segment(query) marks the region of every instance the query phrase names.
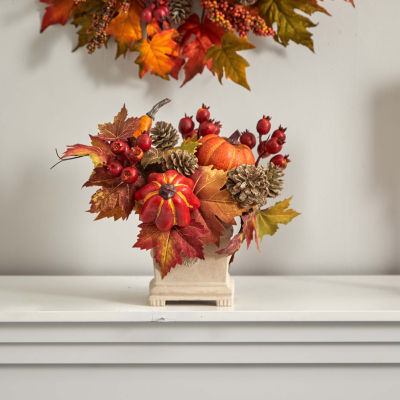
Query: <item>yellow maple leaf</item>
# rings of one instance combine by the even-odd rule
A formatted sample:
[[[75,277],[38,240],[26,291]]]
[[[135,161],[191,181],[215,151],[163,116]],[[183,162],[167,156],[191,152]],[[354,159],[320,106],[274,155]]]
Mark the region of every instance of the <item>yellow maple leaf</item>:
[[[174,64],[172,57],[177,56],[177,44],[173,39],[177,33],[175,29],[170,29],[155,34],[151,39],[144,38],[136,42],[133,47],[133,51],[137,51],[140,53],[135,61],[139,66],[139,76],[143,77],[149,70],[151,74],[155,74],[165,79],[169,79],[168,76],[172,69]]]
[[[225,77],[250,90],[246,77],[246,73],[245,68],[249,66],[249,63],[241,56],[236,52],[242,50],[251,49],[256,47],[245,38],[237,37],[234,33],[227,32],[222,38],[221,45],[215,45],[208,49],[206,56],[206,60],[212,60],[212,72],[217,73],[220,83],[225,72]]]
[[[109,25],[107,30],[107,34],[113,35],[116,41],[121,45],[125,44],[130,45],[134,41],[140,40],[142,38],[141,19],[141,13],[143,9],[142,4],[138,1],[132,1],[128,12],[123,13],[121,12],[114,18],[111,21]]]
[[[292,196],[290,198],[283,200],[268,208],[259,212],[256,217],[257,221],[258,229],[258,234],[261,239],[265,235],[272,235],[279,229],[278,224],[287,224],[294,218],[300,214],[292,209],[288,209]]]

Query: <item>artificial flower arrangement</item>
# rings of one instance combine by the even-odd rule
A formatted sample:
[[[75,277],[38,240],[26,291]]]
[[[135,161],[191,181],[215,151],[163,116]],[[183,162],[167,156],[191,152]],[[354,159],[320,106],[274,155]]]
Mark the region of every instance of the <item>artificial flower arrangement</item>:
[[[206,68],[221,81],[223,77],[230,79],[250,90],[246,77],[246,68],[250,65],[238,52],[256,47],[247,39],[250,33],[259,36],[273,37],[279,44],[286,46],[292,41],[314,50],[312,34],[309,30],[317,25],[308,17],[317,12],[329,14],[321,4],[322,0],[200,0],[197,5],[191,0],[39,0],[48,5],[42,18],[41,33],[52,24],[66,24],[69,20],[78,29],[78,42],[75,49],[85,45],[89,53],[108,44],[110,38],[114,39],[117,44],[116,58],[130,51],[139,53],[135,61],[139,66],[139,77],[149,72],[165,79],[173,78],[178,79],[181,69],[184,75],[183,85]],[[344,0],[354,5],[353,0]]]
[[[291,198],[269,205],[269,200],[276,198],[282,192],[284,173],[290,156],[280,154],[286,139],[286,129],[280,126],[270,134],[271,126],[270,117],[261,117],[256,126],[259,138],[248,130],[241,132],[237,130],[229,137],[221,137],[221,123],[211,118],[209,108],[204,105],[196,112],[197,128],[192,117],[186,115],[181,119],[177,131],[169,122],[159,121],[153,125],[154,114],[170,99],[165,99],[155,105],[151,111],[140,117],[127,117],[127,111],[124,105],[112,123],[99,124],[99,134],[91,137],[91,145],[77,144],[69,146],[58,162],[89,156],[94,164],[94,169],[84,187],[101,187],[92,195],[89,212],[97,214],[96,220],[103,218],[127,219],[134,210],[141,221],[139,235],[134,247],[147,250],[154,249],[154,256],[159,266],[163,277],[175,266],[183,263],[184,257],[204,259],[203,247],[212,243],[216,245],[218,254],[234,255],[245,240],[248,246],[254,239],[259,250],[259,241],[265,235],[273,235],[281,224],[288,224],[299,213],[289,208]],[[220,239],[235,223],[240,220],[240,227],[226,246],[220,246]],[[256,160],[252,149],[258,151]]]

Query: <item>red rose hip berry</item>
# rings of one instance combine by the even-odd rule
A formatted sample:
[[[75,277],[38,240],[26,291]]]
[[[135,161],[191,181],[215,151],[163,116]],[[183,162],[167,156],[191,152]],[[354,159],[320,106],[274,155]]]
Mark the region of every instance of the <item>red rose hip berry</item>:
[[[270,162],[274,164],[276,166],[280,168],[284,169],[286,168],[288,163],[290,162],[289,155],[286,155],[284,156],[280,154],[277,155],[271,158]]]
[[[152,20],[152,10],[148,8],[146,8],[142,11],[141,16],[141,20],[145,23],[150,23]]]
[[[256,129],[257,129],[257,131],[260,135],[264,135],[268,134],[271,128],[271,121],[270,123],[271,117],[267,116],[263,116],[263,118],[258,121]]]
[[[270,137],[275,138],[277,138],[279,144],[284,144],[286,140],[286,136],[285,132],[287,128],[283,128],[282,126],[279,126],[279,128],[273,132],[272,136]]]
[[[277,138],[271,138],[266,142],[265,149],[269,152],[267,153],[274,154],[279,153],[282,149],[282,145],[279,143]]]
[[[138,146],[134,146],[136,147],[131,148],[129,152],[127,154],[128,159],[133,163],[137,163],[140,162],[143,157],[143,150]]]
[[[123,169],[123,168],[120,162],[116,161],[111,161],[113,162],[108,163],[106,167],[107,169],[108,174],[111,176],[116,177],[120,175]]]
[[[201,123],[199,129],[199,135],[201,136],[205,136],[211,134],[215,134],[216,129],[216,125],[213,123],[209,121],[205,121]]]
[[[196,118],[196,120],[200,123],[201,123],[209,119],[210,117],[209,107],[207,107],[204,103],[201,108],[197,111]]]
[[[167,5],[163,5],[157,8],[153,11],[153,15],[156,20],[160,22],[167,18],[169,14],[169,8]]]
[[[182,135],[186,135],[190,133],[194,130],[194,122],[192,118],[193,117],[188,117],[185,113],[185,117],[180,120],[178,127],[179,131]]]
[[[146,133],[142,133],[137,139],[136,145],[142,149],[145,152],[149,150],[152,144],[152,140],[150,136]]]
[[[123,169],[121,175],[121,180],[126,183],[131,184],[135,183],[137,180],[139,175],[137,170],[133,167],[127,167]]]
[[[267,151],[266,146],[267,141],[264,141],[260,142],[257,148],[257,152],[258,154],[261,158],[265,158],[269,156],[271,154]]]
[[[119,155],[121,155],[125,153],[129,150],[129,146],[128,143],[121,140],[115,140],[111,145],[111,150],[114,154]]]
[[[247,130],[241,135],[240,139],[240,143],[246,145],[251,148],[253,148],[256,144],[256,139],[255,135]]]

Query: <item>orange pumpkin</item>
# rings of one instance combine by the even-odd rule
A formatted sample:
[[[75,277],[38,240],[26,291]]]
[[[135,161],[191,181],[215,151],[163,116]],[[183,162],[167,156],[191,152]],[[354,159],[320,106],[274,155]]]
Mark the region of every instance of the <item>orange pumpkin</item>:
[[[214,134],[210,134],[203,137],[200,141],[201,145],[197,151],[197,156],[199,165],[204,166],[210,165],[215,167],[216,169],[225,170],[230,170],[242,164],[246,164],[255,165],[255,159],[251,150],[248,146],[241,144],[233,144],[229,142],[227,138],[224,138]]]

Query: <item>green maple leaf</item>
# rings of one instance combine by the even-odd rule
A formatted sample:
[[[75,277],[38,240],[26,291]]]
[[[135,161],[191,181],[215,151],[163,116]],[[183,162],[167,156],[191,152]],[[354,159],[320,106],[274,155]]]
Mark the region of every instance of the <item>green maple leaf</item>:
[[[292,209],[288,209],[292,196],[290,198],[283,200],[268,208],[259,212],[256,216],[257,223],[258,229],[258,234],[261,240],[264,235],[271,235],[275,234],[278,229],[278,224],[287,224],[294,218],[300,214]]]
[[[206,60],[212,60],[212,64],[211,68],[212,72],[216,73],[221,83],[225,73],[225,77],[250,90],[250,88],[247,81],[245,68],[249,66],[249,63],[241,56],[236,51],[251,49],[256,47],[245,38],[237,37],[234,33],[226,32],[221,41],[221,45],[215,45],[208,49],[206,56]]]
[[[259,12],[260,16],[264,19],[268,26],[272,26],[276,23],[276,31],[275,40],[286,47],[290,41],[304,45],[314,52],[314,47],[312,38],[312,34],[308,29],[316,26],[316,24],[303,14],[296,12],[297,9],[307,15],[311,15],[316,12],[321,12],[330,15],[324,8],[317,4],[317,0],[261,0],[258,4]]]
[[[175,148],[175,150],[179,149],[183,151],[185,151],[185,150],[190,153],[195,153],[197,149],[201,144],[198,140],[196,135],[195,137],[188,138],[183,141],[179,147]]]

